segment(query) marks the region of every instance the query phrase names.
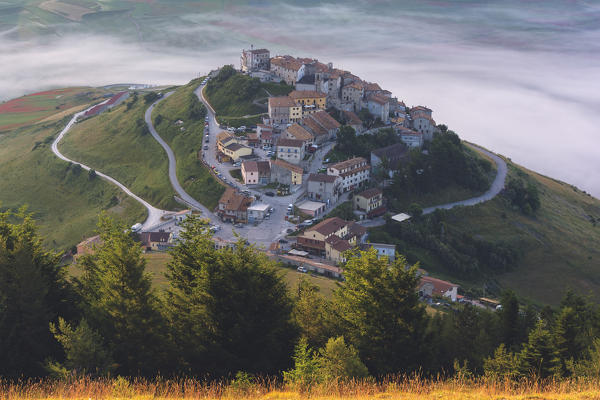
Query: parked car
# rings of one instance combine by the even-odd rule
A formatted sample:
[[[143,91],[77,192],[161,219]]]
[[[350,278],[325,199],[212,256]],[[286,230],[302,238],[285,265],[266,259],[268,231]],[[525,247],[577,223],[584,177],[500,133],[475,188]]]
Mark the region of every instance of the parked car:
[[[288,241],[284,239],[279,239],[279,243],[284,244],[288,243]]]
[[[209,146],[208,145],[204,145],[203,149],[206,150],[210,149],[209,148]]]
[[[308,269],[306,267],[300,266],[297,269],[297,271],[303,273],[307,273],[308,271]]]
[[[294,229],[290,228],[289,227],[286,231],[286,233],[290,234],[294,232]]]
[[[266,192],[265,195],[270,197],[274,197],[276,195],[272,192]]]
[[[235,132],[235,128],[231,127],[229,127],[228,126],[227,131],[231,132]]]

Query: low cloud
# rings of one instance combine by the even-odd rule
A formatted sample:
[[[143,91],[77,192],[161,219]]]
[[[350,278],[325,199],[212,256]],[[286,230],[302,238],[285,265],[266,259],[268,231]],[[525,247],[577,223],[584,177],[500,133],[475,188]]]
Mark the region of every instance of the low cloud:
[[[51,87],[119,83],[180,84],[223,64],[238,64],[240,48],[251,45],[269,47],[274,55],[289,53],[329,61],[368,80],[377,82],[410,105],[424,104],[433,108],[436,121],[447,124],[464,138],[481,144],[541,173],[572,183],[600,197],[600,155],[597,149],[600,95],[596,87],[600,79],[600,30],[595,22],[600,16],[600,8],[583,2],[524,2],[507,0],[501,4],[473,0],[459,3],[410,1],[402,2],[364,1],[320,3],[309,8],[283,2],[260,2],[260,7],[237,5],[219,11],[183,14],[177,17],[145,24],[135,36],[130,25],[127,37],[109,34],[97,35],[69,32],[43,44],[10,40],[10,35],[0,35],[0,100]],[[141,42],[131,42],[136,35]]]

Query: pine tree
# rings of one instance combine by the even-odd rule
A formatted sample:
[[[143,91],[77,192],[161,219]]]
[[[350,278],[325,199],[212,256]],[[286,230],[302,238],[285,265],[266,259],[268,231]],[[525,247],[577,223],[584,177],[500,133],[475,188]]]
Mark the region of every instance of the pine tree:
[[[489,357],[484,360],[484,373],[487,378],[500,381],[516,379],[519,375],[518,364],[518,359],[516,355],[507,351],[503,342],[495,351],[493,357]]]
[[[319,293],[319,288],[302,277],[298,284],[297,291],[297,297],[294,306],[294,310],[293,314],[295,322],[299,327],[301,336],[307,339],[309,345],[313,348],[319,348],[325,346],[329,338],[335,335],[338,330],[335,323],[331,302]]]
[[[92,328],[99,332],[113,351],[112,355],[118,367],[115,372],[126,375],[151,375],[157,372],[164,356],[165,346],[163,327],[163,321],[159,312],[159,302],[151,286],[151,278],[145,271],[146,262],[141,255],[141,248],[124,228],[108,217],[104,215],[100,217],[99,228],[102,244],[93,255],[85,256],[80,260],[83,271],[80,288],[80,292],[85,301],[85,314]]]
[[[535,328],[530,332],[528,341],[519,355],[519,370],[521,375],[528,378],[539,379],[543,379],[560,374],[560,361],[559,356],[554,345],[552,335],[546,328],[543,320],[539,320]]]
[[[189,327],[189,331],[183,334],[183,343],[196,346],[192,348],[180,348],[183,352],[180,357],[187,367],[196,373],[223,375],[241,370],[251,373],[275,373],[287,367],[293,348],[293,342],[296,337],[296,330],[291,321],[292,303],[285,284],[270,260],[254,248],[240,241],[234,249],[214,250],[202,221],[192,221],[185,227],[188,231],[172,252],[173,260],[169,265],[168,277],[172,287],[168,295],[169,317],[179,334],[181,327]]]
[[[50,329],[55,338],[63,347],[65,354],[65,360],[64,364],[58,363],[50,363],[49,368],[56,375],[106,375],[114,369],[113,362],[109,352],[104,347],[102,337],[88,325],[86,320],[84,319],[74,328],[63,319],[59,317],[58,324],[51,324]]]
[[[346,281],[335,293],[335,304],[344,328],[344,337],[358,349],[360,356],[373,375],[413,371],[426,362],[423,358],[426,322],[424,307],[419,303],[416,287],[419,279],[416,274],[417,266],[409,267],[404,257],[400,256],[389,266],[386,260],[378,258],[375,249],[350,255],[344,269]]]
[[[338,380],[357,379],[368,377],[368,371],[365,365],[361,361],[357,351],[353,346],[346,344],[343,336],[336,338],[330,338],[324,348],[320,351],[318,360],[319,370],[319,375],[321,380],[327,382]]]
[[[49,330],[49,323],[61,315],[69,318],[74,316],[75,312],[72,305],[76,302],[72,289],[66,278],[66,270],[59,265],[60,258],[58,254],[44,250],[42,246],[42,239],[37,233],[36,227],[31,215],[27,215],[24,209],[17,213],[5,212],[0,214],[0,361],[0,374],[7,377],[30,376],[40,376],[46,373],[43,364],[45,358],[59,356],[60,348],[53,338]],[[10,223],[8,219],[15,219],[20,222]]]

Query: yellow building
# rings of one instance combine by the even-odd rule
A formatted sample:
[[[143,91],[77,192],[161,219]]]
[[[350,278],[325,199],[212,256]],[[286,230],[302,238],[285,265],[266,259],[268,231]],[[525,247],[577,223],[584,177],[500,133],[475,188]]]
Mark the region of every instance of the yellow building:
[[[382,210],[383,206],[383,193],[381,189],[377,188],[372,188],[364,191],[355,195],[353,202],[355,210],[363,211],[369,215]]]
[[[233,160],[233,161],[237,161],[239,159],[243,156],[247,156],[252,155],[252,148],[248,147],[235,142],[231,142],[233,143],[228,144],[223,148],[222,153]]]
[[[294,123],[299,122],[302,118],[303,117],[302,106],[298,104],[295,105],[290,107],[289,108],[289,121],[290,123]]]
[[[325,93],[314,91],[295,91],[290,92],[289,97],[293,99],[296,104],[303,106],[317,106],[315,107],[324,111],[327,107],[327,97]]]

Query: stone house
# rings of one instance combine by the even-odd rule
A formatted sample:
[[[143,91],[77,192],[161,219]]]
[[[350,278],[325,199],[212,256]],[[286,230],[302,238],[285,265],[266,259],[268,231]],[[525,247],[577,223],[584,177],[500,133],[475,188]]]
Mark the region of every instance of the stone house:
[[[277,142],[277,147],[276,158],[291,163],[295,164],[299,164],[304,159],[305,151],[305,143],[300,140],[283,138],[279,138]]]
[[[385,206],[383,204],[383,191],[378,188],[371,188],[359,193],[354,196],[353,201],[353,207],[355,210],[363,212],[370,218],[384,214],[386,210]]]
[[[300,166],[289,163],[279,159],[274,160],[270,160],[271,182],[276,182],[281,184],[294,185],[301,185],[303,176],[303,170]]]
[[[270,70],[270,54],[269,50],[265,49],[251,49],[249,50],[243,49],[240,59],[241,68],[242,72],[251,72],[261,70]]]
[[[397,171],[403,163],[408,162],[410,157],[407,146],[403,143],[396,143],[396,144],[373,150],[371,153],[371,166],[374,173],[378,173],[383,170],[387,171],[390,178],[393,174],[393,171]]]
[[[324,202],[328,204],[332,204],[336,203],[343,190],[342,187],[342,179],[338,176],[322,174],[310,174],[307,180],[307,195],[310,199]]]
[[[241,174],[245,185],[266,184],[270,183],[270,165],[269,161],[244,161],[241,166]]]
[[[222,220],[226,222],[241,223],[247,223],[248,219],[247,210],[252,203],[253,199],[237,193],[235,189],[228,186],[218,202],[217,213]]]

